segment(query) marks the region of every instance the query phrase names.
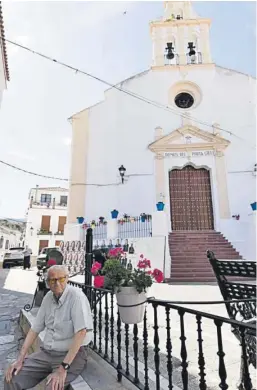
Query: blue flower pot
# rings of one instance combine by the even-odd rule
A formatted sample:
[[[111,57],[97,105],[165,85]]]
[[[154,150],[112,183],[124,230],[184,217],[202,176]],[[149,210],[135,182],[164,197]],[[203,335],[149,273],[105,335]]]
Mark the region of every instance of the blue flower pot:
[[[145,216],[141,216],[141,222],[145,222],[146,221],[146,217]]]
[[[255,202],[251,204],[251,207],[253,211],[256,211],[256,202]]]
[[[157,211],[163,211],[165,206],[166,205],[162,202],[158,202],[156,205],[157,209]]]
[[[83,224],[84,220],[84,217],[77,217],[77,220],[78,224]]]
[[[117,219],[119,212],[117,210],[113,210],[112,212],[111,210],[111,215],[112,219]]]

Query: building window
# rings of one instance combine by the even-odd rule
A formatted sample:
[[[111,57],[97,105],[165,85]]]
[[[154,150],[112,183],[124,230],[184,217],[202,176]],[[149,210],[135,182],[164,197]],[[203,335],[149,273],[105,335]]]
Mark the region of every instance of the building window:
[[[186,92],[181,92],[183,93],[179,93],[175,98],[175,102],[176,106],[180,108],[187,109],[193,106],[194,102],[194,100],[193,96]]]
[[[3,236],[1,236],[0,241],[0,249],[4,248],[3,247],[4,240]]]
[[[51,195],[49,194],[41,194],[41,203],[47,204],[49,203],[50,205],[51,201]]]
[[[67,202],[68,198],[67,196],[60,196],[60,205],[63,206],[67,206]]]
[[[9,249],[9,240],[6,240],[5,245],[5,249]]]

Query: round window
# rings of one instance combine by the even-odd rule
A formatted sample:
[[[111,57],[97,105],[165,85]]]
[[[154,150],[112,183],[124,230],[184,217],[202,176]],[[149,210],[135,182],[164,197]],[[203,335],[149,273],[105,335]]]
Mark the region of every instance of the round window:
[[[187,109],[193,106],[194,102],[194,99],[192,95],[186,92],[182,92],[177,95],[176,96],[174,100],[177,107],[184,109]]]

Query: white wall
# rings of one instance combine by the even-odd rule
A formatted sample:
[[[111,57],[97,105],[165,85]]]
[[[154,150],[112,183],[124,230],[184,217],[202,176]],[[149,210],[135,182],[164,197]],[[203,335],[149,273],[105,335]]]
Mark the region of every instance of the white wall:
[[[155,107],[128,96],[111,88],[106,94],[106,100],[92,108],[89,115],[90,127],[88,159],[88,170],[87,183],[114,183],[119,181],[118,167],[122,164],[127,168],[127,174],[150,174],[150,176],[130,177],[124,185],[104,187],[87,187],[85,200],[86,218],[91,219],[102,215],[108,218],[111,210],[115,208],[119,210],[121,214],[137,215],[143,212],[150,213],[155,209],[154,157],[147,147],[154,139],[154,129],[157,125],[163,128],[166,135],[182,125],[181,117],[170,112]],[[238,176],[229,172],[253,169],[256,160],[255,151],[252,147],[255,142],[255,82],[248,76],[218,67],[214,70],[203,67],[188,70],[185,79],[197,84],[201,87],[203,97],[199,106],[189,112],[192,116],[210,124],[217,123],[223,128],[246,140],[245,142],[223,131],[221,135],[231,141],[231,145],[226,149],[226,158],[228,181],[229,201],[232,214],[239,214],[246,218],[249,212],[249,204],[255,200],[255,178],[248,174],[242,174],[243,185],[239,184]],[[150,71],[124,82],[121,87],[163,104],[168,105],[168,94],[170,87],[175,83],[184,79],[178,70],[171,71]],[[213,203],[216,218],[218,214],[218,205],[215,184],[215,168],[212,157],[200,157],[192,161],[197,165],[207,165],[212,169],[213,191]],[[203,130],[212,132],[212,128],[195,122],[191,123]],[[165,162],[167,174],[172,165],[183,163],[174,161]],[[215,220],[218,228],[219,221]]]
[[[30,208],[28,211],[26,231],[25,243],[30,247],[35,257],[38,253],[39,247],[39,240],[49,240],[48,246],[55,246],[55,241],[62,241],[64,236],[62,235],[55,235],[58,229],[59,216],[67,216],[67,209],[63,209],[39,208],[38,209],[34,208]],[[38,236],[37,234],[41,227],[41,223],[43,215],[51,216],[50,226],[50,230],[52,233],[52,235],[42,235]],[[33,231],[31,231],[31,227],[33,227]]]

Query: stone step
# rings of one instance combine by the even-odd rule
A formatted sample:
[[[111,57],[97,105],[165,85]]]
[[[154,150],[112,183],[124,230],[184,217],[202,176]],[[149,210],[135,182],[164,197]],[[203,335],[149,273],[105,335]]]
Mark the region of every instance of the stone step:
[[[216,284],[217,282],[215,277],[203,277],[196,276],[198,277],[184,276],[178,276],[174,277],[171,277],[167,279],[166,278],[167,283],[197,283],[195,282],[206,283],[211,282]]]
[[[173,232],[169,234],[169,247],[171,258],[171,280],[179,282],[200,282],[216,281],[212,268],[207,258],[206,254],[207,250],[212,250],[219,259],[238,260],[242,259],[239,253],[225,237],[220,232],[210,231],[190,231],[179,232]]]

